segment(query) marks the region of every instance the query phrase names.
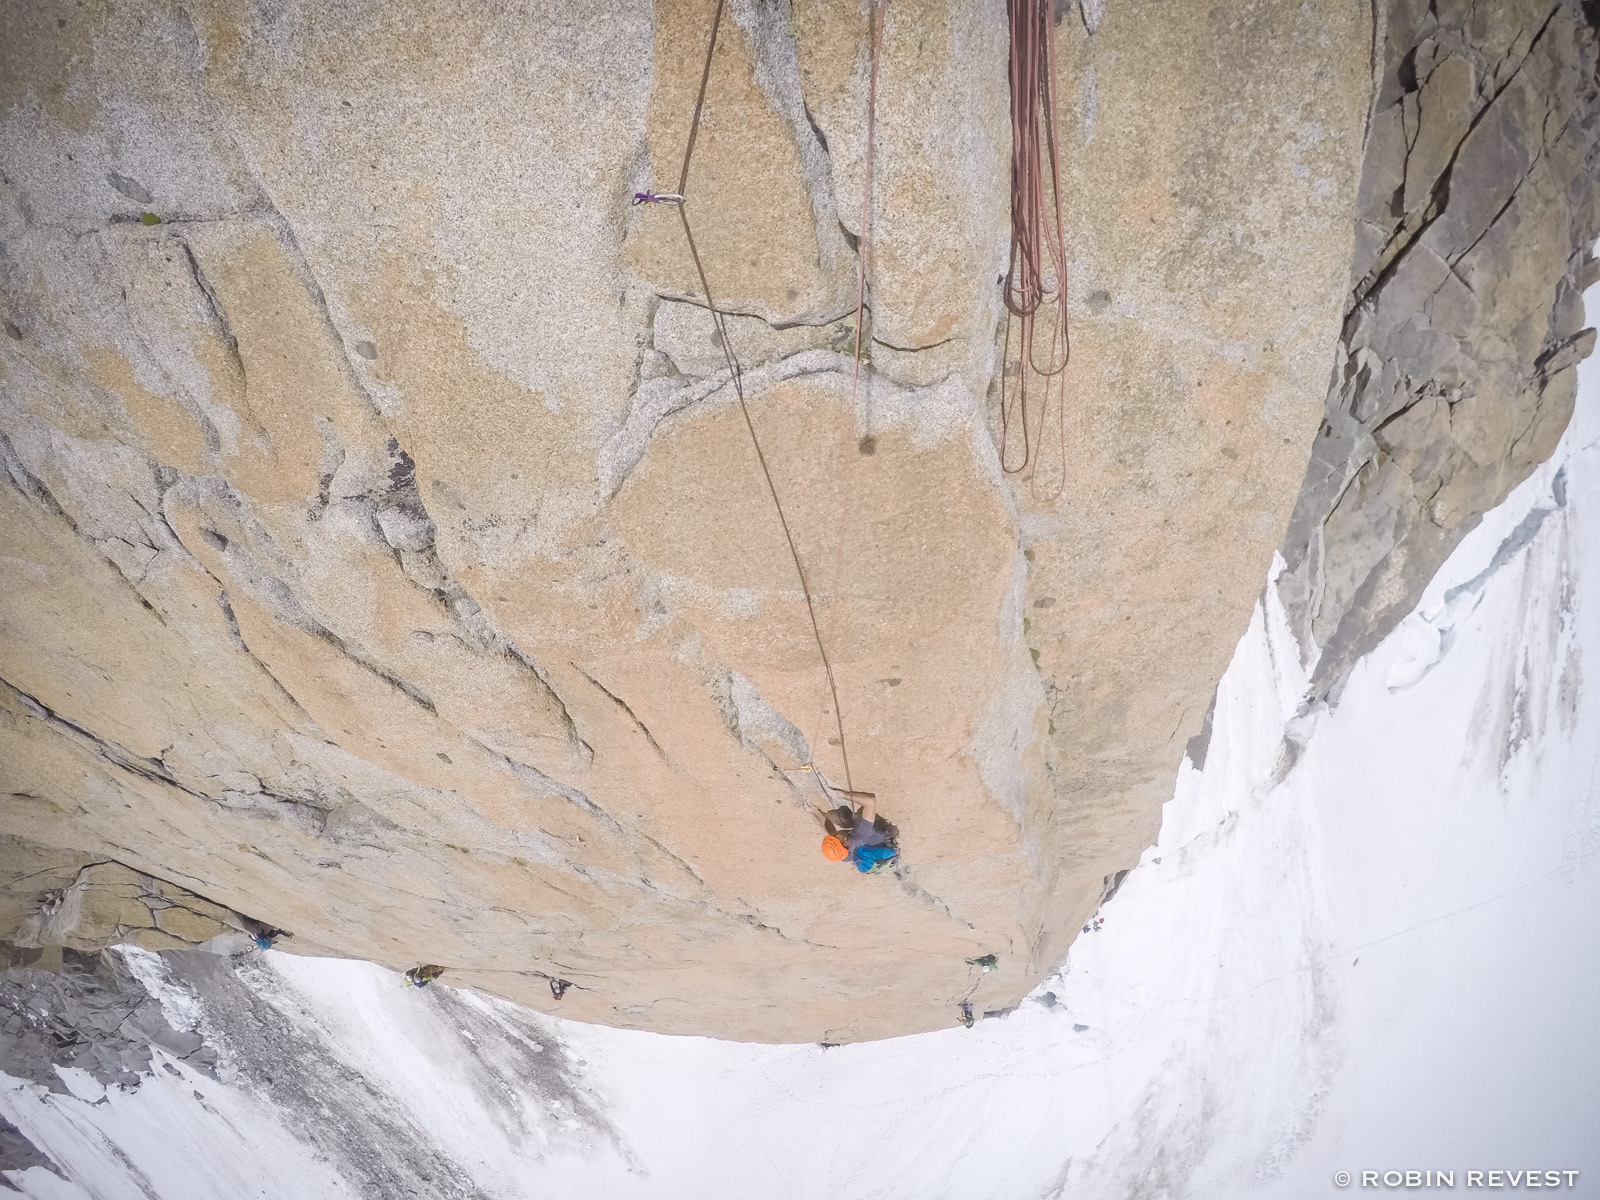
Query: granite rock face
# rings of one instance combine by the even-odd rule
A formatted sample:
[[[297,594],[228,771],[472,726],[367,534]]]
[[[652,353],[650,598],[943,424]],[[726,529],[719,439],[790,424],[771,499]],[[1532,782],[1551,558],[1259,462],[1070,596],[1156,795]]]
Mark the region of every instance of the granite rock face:
[[[703,256],[745,370],[745,387],[836,666],[853,778],[901,829],[901,870],[866,879],[819,856],[815,767],[844,779],[806,609],[670,209],[628,204],[633,191],[676,189],[712,3],[490,6],[138,4],[7,6],[0,44],[0,555],[0,832],[49,848],[57,889],[103,862],[292,931],[294,951],[446,966],[454,981],[584,1020],[745,1039],[850,1041],[946,1025],[960,1000],[1002,1009],[1056,962],[1107,884],[1152,839],[1177,766],[1246,621],[1303,480],[1342,318],[1375,34],[1365,2],[1201,10],[1130,0],[1064,10],[1057,29],[1075,351],[1063,449],[1047,441],[1040,481],[1003,473],[998,454],[1010,139],[1004,5],[895,2],[884,32],[871,227],[861,228],[868,48],[865,6],[843,0],[729,3],[687,192]],[[868,232],[868,366],[852,395],[856,265]]]
[[[193,948],[220,938],[247,944],[257,932],[248,920],[181,887],[132,870],[116,862],[94,861],[12,836],[0,837],[0,926],[15,949],[54,949],[57,961],[63,948],[87,953],[123,943],[154,951]]]
[[[1573,410],[1577,363],[1594,348],[1595,330],[1582,328],[1582,290],[1596,279],[1591,249],[1600,233],[1600,85],[1594,7],[1574,0],[1479,4],[1397,0],[1389,5],[1381,80],[1374,100],[1360,194],[1352,282],[1327,411],[1283,550],[1289,569],[1279,583],[1305,646],[1319,648],[1314,694],[1334,693],[1351,666],[1411,611],[1426,584],[1457,543],[1553,450]]]

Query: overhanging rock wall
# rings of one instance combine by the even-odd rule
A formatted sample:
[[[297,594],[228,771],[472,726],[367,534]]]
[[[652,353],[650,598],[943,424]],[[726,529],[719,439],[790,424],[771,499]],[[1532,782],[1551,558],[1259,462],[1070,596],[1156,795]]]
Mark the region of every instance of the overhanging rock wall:
[[[1338,336],[1375,43],[1369,6],[1085,4],[1057,24],[1075,329],[1065,492],[1054,502],[1000,469],[996,444],[1010,137],[1003,5],[894,2],[883,39],[871,260],[870,367],[852,412],[850,376],[868,66],[865,9],[849,3],[729,4],[689,191],[701,247],[746,370],[751,407],[813,584],[839,682],[854,779],[902,829],[903,872],[866,879],[819,856],[808,761],[843,776],[801,598],[669,210],[628,205],[632,191],[675,186],[712,4],[519,9],[391,4],[8,6],[0,44],[3,276],[0,652],[0,832],[151,875],[294,933],[294,950],[446,965],[455,980],[549,1009],[551,976],[571,980],[562,1015],[666,1031],[773,1040],[874,1038],[947,1024],[959,999],[1002,1008],[1057,960],[1105,883],[1151,840],[1176,766],[1243,627],[1305,472]],[[1002,970],[983,976],[963,960],[987,952]]]

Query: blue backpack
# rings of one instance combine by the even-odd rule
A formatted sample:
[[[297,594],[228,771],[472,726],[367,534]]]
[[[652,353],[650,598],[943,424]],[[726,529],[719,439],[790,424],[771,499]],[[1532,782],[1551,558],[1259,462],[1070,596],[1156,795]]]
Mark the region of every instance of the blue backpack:
[[[853,852],[852,857],[858,870],[863,873],[873,873],[884,869],[891,865],[898,856],[898,852],[894,847],[885,845],[859,847]]]

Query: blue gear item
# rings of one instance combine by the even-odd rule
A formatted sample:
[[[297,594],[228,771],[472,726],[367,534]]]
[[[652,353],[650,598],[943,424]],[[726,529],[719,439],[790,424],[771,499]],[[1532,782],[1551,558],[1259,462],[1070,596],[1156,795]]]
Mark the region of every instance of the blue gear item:
[[[898,855],[898,851],[893,846],[881,845],[859,847],[853,851],[851,857],[858,870],[863,873],[872,873],[886,868],[894,862]]]

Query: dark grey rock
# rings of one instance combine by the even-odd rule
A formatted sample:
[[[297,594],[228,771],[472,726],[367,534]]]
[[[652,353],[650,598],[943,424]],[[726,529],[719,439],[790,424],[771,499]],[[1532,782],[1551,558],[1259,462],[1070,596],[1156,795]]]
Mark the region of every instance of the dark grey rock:
[[[136,180],[113,171],[108,174],[107,179],[111,186],[125,197],[132,199],[141,204],[150,204],[153,200],[153,195]]]
[[[66,950],[60,973],[23,967],[0,973],[0,1071],[59,1092],[67,1090],[55,1066],[80,1068],[104,1085],[137,1086],[140,1077],[150,1073],[150,1036],[129,1021],[136,1015],[147,1029],[161,1020],[159,1007],[112,953],[86,954]],[[154,1008],[154,1014],[140,1013],[147,1005]]]
[[[1575,365],[1594,347],[1594,331],[1582,329],[1581,289],[1596,274],[1588,250],[1600,233],[1596,188],[1600,119],[1596,31],[1581,0],[1475,6],[1463,0],[1397,0],[1388,13],[1383,74],[1370,125],[1357,219],[1351,290],[1326,411],[1283,549],[1287,569],[1278,586],[1303,645],[1320,647],[1312,696],[1328,698],[1353,666],[1413,608],[1424,587],[1459,541],[1553,450],[1571,415],[1576,389]]]
[[[17,1127],[0,1117],[0,1187],[20,1193],[20,1188],[4,1176],[3,1172],[24,1171],[35,1166],[40,1166],[64,1179],[65,1175],[57,1164],[46,1154],[35,1146]]]

